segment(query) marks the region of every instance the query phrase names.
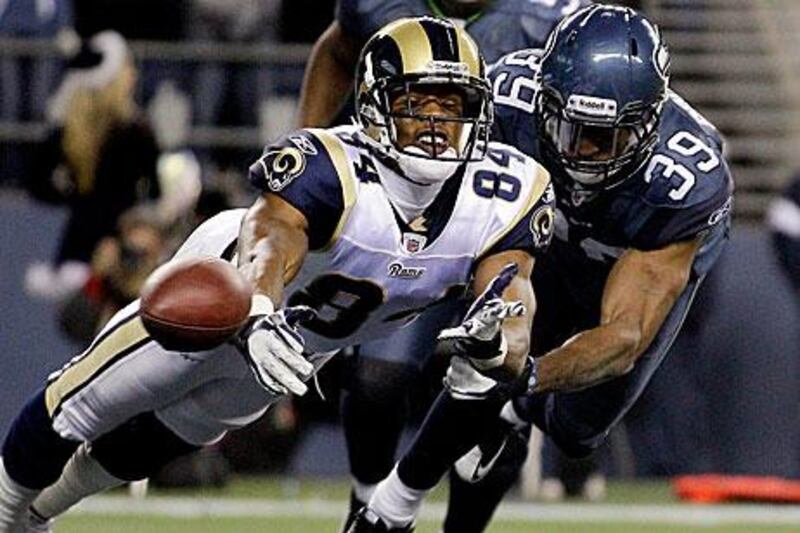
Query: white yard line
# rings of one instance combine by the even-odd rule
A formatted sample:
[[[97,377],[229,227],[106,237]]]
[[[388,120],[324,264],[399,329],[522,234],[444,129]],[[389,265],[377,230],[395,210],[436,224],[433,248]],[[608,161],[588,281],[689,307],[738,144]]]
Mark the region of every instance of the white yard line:
[[[797,525],[800,530],[800,506],[736,505],[705,505],[701,506],[670,504],[661,505],[577,504],[542,504],[509,502],[502,505],[495,516],[496,521],[510,521],[596,523],[652,523],[705,526],[741,524]],[[310,500],[292,501],[282,500],[155,497],[140,499],[110,496],[98,496],[84,501],[72,512],[80,514],[103,514],[120,515],[143,514],[185,518],[214,516],[235,517],[276,517],[341,518],[347,503],[329,500]],[[423,508],[422,519],[442,519],[445,507],[443,503],[430,503]]]

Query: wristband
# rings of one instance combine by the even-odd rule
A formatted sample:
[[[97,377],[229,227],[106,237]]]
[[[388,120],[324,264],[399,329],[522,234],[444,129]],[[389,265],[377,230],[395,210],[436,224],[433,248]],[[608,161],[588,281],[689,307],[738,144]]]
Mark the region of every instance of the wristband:
[[[257,293],[253,295],[251,302],[250,316],[258,316],[269,315],[275,312],[275,306],[269,297],[261,293]]]

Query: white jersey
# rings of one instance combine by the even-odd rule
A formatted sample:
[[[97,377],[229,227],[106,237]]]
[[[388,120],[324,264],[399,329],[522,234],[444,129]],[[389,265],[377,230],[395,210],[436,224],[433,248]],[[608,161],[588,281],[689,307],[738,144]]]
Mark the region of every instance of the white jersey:
[[[332,350],[369,340],[382,338],[405,325],[426,308],[454,291],[461,292],[470,280],[475,264],[483,257],[506,249],[524,249],[534,253],[546,246],[552,233],[553,199],[548,174],[531,159],[504,145],[491,145],[487,160],[469,164],[461,177],[451,179],[421,218],[407,225],[396,216],[380,181],[380,172],[389,172],[352,139],[353,129],[300,131],[267,150],[251,170],[251,178],[298,208],[309,221],[308,236],[312,248],[300,272],[287,288],[285,305],[306,304],[318,310],[320,317],[300,328],[312,360],[318,368]],[[51,377],[44,396],[56,431],[65,438],[90,441],[142,411],[153,411],[159,420],[189,443],[205,444],[221,438],[227,430],[251,423],[276,399],[256,382],[242,354],[228,344],[206,352],[183,353],[167,351],[150,338],[139,317],[137,300],[115,315],[89,348]],[[217,256],[235,262],[234,252],[245,209],[225,211],[196,228],[174,257]]]
[[[328,221],[310,225],[310,241],[314,249],[287,290],[287,305],[306,304],[318,310],[319,318],[301,327],[303,336],[312,350],[329,351],[383,337],[408,324],[426,308],[457,293],[463,293],[480,258],[515,247],[536,253],[547,245],[552,224],[552,193],[547,172],[535,161],[506,145],[491,143],[485,160],[469,164],[446,184],[432,205],[416,220],[405,224],[393,206],[382,183],[393,170],[382,164],[360,140],[358,128],[350,126],[328,130],[307,130],[296,132],[268,150],[251,169],[251,179],[265,189],[278,194],[301,211],[310,222],[322,214]],[[298,169],[295,175],[287,175],[286,168]]]

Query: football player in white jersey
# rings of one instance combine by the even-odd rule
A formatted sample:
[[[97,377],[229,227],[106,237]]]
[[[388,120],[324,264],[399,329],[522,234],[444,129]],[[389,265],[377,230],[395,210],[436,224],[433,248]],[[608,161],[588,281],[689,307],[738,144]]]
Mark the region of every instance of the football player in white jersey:
[[[0,466],[0,531],[47,531],[52,519],[85,496],[128,481],[144,478],[175,457],[221,439],[227,431],[255,420],[283,393],[304,394],[307,381],[333,351],[396,331],[441,299],[467,288],[480,295],[460,326],[443,332],[442,346],[453,358],[446,380],[450,410],[461,419],[494,418],[515,384],[525,387],[530,328],[534,302],[530,279],[535,257],[548,246],[553,229],[554,201],[548,173],[530,158],[505,145],[486,141],[492,115],[491,94],[477,47],[464,31],[438,19],[420,18],[392,22],[368,42],[362,54],[357,83],[358,125],[331,130],[301,130],[268,147],[250,169],[250,180],[264,192],[251,208],[227,211],[202,224],[175,254],[178,258],[213,255],[235,263],[255,287],[250,323],[232,342],[205,352],[166,351],[143,329],[137,300],[115,315],[87,349],[53,375],[20,412],[4,441]],[[316,310],[297,323],[300,305]]]

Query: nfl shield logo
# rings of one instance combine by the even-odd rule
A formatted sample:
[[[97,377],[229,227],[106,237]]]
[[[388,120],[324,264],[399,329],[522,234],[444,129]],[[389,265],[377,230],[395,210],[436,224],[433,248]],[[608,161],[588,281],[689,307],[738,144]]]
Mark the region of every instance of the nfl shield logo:
[[[424,246],[426,242],[426,237],[418,234],[412,233],[403,233],[403,247],[406,252],[413,254],[419,252]]]

